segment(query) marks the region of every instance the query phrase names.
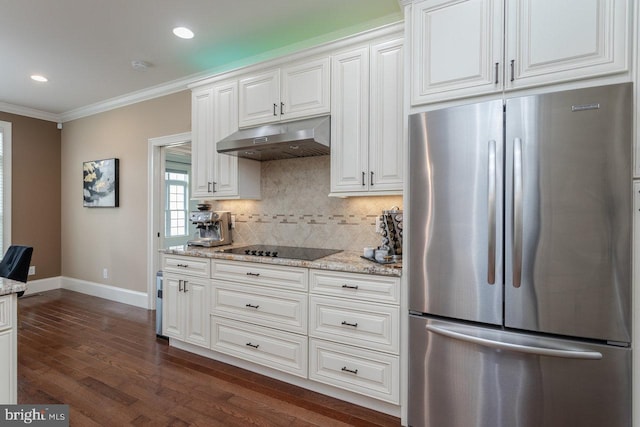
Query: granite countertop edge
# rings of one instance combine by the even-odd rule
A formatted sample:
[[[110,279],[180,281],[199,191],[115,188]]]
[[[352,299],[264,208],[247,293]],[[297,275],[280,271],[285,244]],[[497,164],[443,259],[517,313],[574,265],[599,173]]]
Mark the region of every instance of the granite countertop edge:
[[[8,295],[20,292],[25,291],[27,287],[26,283],[4,278],[0,278],[0,296]]]
[[[168,248],[160,249],[159,252],[166,254],[238,261],[259,263],[316,269],[357,273],[380,275],[397,277],[401,277],[402,273],[402,264],[400,263],[382,265],[362,258],[359,252],[351,251],[344,251],[334,254],[312,261],[264,257],[226,253],[221,251],[232,247],[233,246],[217,247],[211,248],[192,246],[178,246]]]

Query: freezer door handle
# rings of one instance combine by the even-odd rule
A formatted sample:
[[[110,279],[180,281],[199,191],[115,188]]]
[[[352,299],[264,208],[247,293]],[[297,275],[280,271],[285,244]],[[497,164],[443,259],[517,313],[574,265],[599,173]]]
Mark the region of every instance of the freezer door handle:
[[[469,335],[440,326],[431,325],[427,325],[426,329],[431,332],[454,339],[476,344],[495,349],[529,354],[542,356],[588,360],[599,360],[603,357],[601,353],[596,351],[580,350],[571,350],[556,348],[539,347],[499,341],[495,341],[490,339]]]
[[[513,239],[512,244],[513,266],[513,287],[519,288],[521,284],[522,268],[523,226],[523,198],[522,153],[522,142],[520,138],[514,138],[513,169]]]
[[[488,272],[487,277],[488,283],[492,285],[495,284],[496,243],[496,144],[495,140],[489,141],[488,170],[488,255]]]

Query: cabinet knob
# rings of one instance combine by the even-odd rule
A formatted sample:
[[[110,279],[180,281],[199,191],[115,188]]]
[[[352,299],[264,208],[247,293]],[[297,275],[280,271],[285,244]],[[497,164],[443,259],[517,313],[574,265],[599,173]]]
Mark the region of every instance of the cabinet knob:
[[[282,101],[280,104],[280,115],[284,115],[284,104]]]
[[[357,369],[353,370],[349,369],[345,366],[344,368],[343,366],[341,370],[344,372],[348,372],[354,374],[356,374],[357,376],[358,371]]]
[[[341,324],[347,326],[349,326],[357,328],[358,324],[359,323],[350,323],[346,321],[342,321]]]
[[[253,344],[250,342],[245,344],[247,345],[245,346],[248,346],[256,349],[259,348],[259,344]]]
[[[276,110],[277,106],[277,105],[275,102],[273,105],[273,116],[277,116]]]
[[[342,288],[349,289],[353,289],[357,290],[358,289],[358,285],[350,285],[344,284],[343,283]]]
[[[259,307],[259,305],[253,305],[249,303],[248,303],[244,305],[246,306],[245,307],[256,309],[260,308]]]

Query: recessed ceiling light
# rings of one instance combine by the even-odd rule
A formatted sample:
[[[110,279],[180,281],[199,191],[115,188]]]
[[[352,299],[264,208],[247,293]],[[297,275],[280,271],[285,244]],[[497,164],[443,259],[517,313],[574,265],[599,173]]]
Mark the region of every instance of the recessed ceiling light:
[[[38,82],[47,82],[48,80],[47,78],[41,75],[30,75],[31,79]]]
[[[173,33],[178,37],[185,39],[190,39],[194,37],[194,33],[189,29],[185,27],[177,27],[173,29]]]

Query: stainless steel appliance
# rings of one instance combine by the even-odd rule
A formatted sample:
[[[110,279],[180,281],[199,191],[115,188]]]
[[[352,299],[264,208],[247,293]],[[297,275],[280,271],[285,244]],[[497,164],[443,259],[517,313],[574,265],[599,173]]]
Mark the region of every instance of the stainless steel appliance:
[[[342,252],[341,250],[316,248],[297,247],[270,245],[252,245],[248,246],[226,249],[222,252],[244,255],[249,255],[262,257],[294,259],[312,261],[318,259],[337,253]]]
[[[194,234],[194,239],[187,241],[188,245],[208,247],[213,247],[217,246],[228,245],[232,243],[232,235],[230,213],[225,211],[215,211],[202,210],[190,212],[190,221],[196,225],[196,231]]]
[[[632,84],[623,84],[493,101],[410,115],[410,152],[407,273],[409,282],[410,334],[408,422],[410,426],[443,427],[615,427],[631,425],[631,232]]]
[[[265,125],[240,130],[218,142],[216,147],[217,152],[260,161],[327,155],[330,151],[330,115],[284,123]]]

